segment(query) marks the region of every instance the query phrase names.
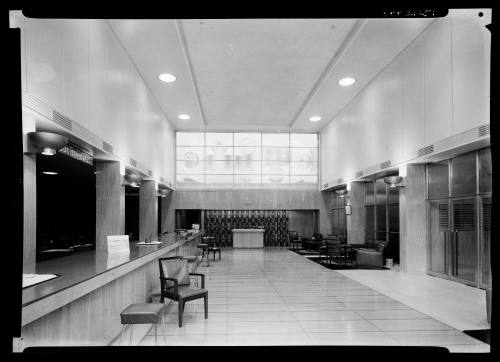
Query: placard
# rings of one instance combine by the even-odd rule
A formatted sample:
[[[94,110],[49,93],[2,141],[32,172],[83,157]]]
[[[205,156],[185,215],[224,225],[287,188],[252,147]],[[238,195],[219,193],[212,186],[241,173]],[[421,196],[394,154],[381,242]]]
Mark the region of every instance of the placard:
[[[107,237],[107,252],[110,253],[116,253],[125,254],[130,253],[129,235],[111,235]]]

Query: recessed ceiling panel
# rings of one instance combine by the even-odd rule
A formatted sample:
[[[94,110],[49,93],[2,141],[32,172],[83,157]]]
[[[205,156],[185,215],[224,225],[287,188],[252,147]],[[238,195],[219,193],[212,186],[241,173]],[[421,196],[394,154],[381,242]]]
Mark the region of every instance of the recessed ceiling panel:
[[[207,127],[230,129],[252,126],[264,126],[287,129],[307,96],[354,25],[357,20],[345,19],[231,19],[203,20],[182,20],[181,22],[199,91]]]

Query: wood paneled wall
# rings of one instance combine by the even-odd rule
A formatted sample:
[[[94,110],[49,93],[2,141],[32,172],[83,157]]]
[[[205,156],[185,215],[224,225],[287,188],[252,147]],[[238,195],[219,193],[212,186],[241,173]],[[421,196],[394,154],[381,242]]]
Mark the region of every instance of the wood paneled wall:
[[[157,193],[154,180],[144,180],[139,191],[139,240],[144,242],[146,238],[153,238],[150,240],[157,240],[158,210]]]
[[[36,221],[36,209],[37,205],[36,200],[36,159],[35,155],[23,155],[23,161],[24,165],[23,174],[24,201],[23,232],[23,265],[32,265],[36,260],[36,229],[37,225]],[[31,272],[26,270],[25,270],[25,272]]]
[[[162,230],[173,230],[175,226],[175,209],[184,209],[241,210],[268,210],[272,209],[291,210],[319,210],[321,205],[320,198],[320,192],[317,190],[210,190],[181,190],[170,193],[167,197],[162,200]]]
[[[314,233],[318,231],[318,211],[314,210],[291,210],[287,212],[289,219],[289,230],[293,230],[298,232],[298,234],[304,237],[311,237]]]
[[[109,161],[95,161],[96,177],[96,250],[106,250],[107,244],[107,235],[123,235],[125,232],[125,189],[122,185],[122,177],[120,174],[120,166],[119,162]]]
[[[405,178],[405,187],[400,189],[400,266],[402,271],[426,273],[427,253],[427,237],[426,233],[427,229],[426,214],[426,186],[425,165],[407,164],[407,175]]]

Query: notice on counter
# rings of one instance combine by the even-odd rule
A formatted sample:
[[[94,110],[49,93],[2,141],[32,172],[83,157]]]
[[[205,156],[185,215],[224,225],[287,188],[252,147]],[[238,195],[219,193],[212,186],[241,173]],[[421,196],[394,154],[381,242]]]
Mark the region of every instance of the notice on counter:
[[[126,254],[130,253],[129,235],[111,235],[107,237],[107,250],[108,254],[113,254],[117,253],[122,254]]]
[[[41,283],[45,281],[53,279],[58,277],[58,275],[50,274],[23,274],[22,284],[22,288],[24,288],[37,284]]]

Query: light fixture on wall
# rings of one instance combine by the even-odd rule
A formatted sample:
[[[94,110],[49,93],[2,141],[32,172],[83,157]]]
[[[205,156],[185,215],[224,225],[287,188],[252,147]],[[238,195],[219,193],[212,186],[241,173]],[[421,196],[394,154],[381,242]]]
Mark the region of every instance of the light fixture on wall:
[[[158,196],[162,197],[166,197],[169,193],[170,191],[165,184],[158,183],[158,189],[157,187]]]
[[[47,132],[28,132],[28,138],[31,144],[37,150],[32,153],[39,153],[51,156],[56,154],[56,151],[64,147],[68,142],[68,138],[64,136],[55,133]]]
[[[387,176],[389,177],[384,177],[384,181],[388,186],[392,188],[399,187],[403,187],[405,186],[400,183],[403,181],[403,177],[399,176]]]
[[[134,173],[127,173],[124,177],[124,178],[128,185],[132,186],[133,187],[140,187],[143,178],[139,175]]]
[[[169,73],[162,73],[158,75],[158,77],[159,79],[164,82],[169,83],[175,82],[176,78],[175,76]]]
[[[346,189],[337,189],[339,190],[335,190],[335,193],[342,198],[343,198],[348,194],[348,190]]]

